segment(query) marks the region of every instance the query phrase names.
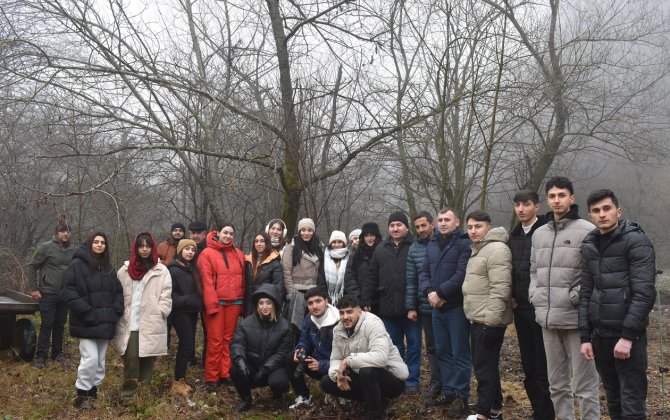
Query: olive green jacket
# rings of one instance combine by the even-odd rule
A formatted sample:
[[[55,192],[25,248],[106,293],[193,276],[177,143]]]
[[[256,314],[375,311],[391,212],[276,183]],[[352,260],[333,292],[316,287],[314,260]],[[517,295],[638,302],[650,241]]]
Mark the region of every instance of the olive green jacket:
[[[27,267],[27,277],[32,291],[38,290],[42,293],[60,293],[63,287],[63,279],[65,271],[71,262],[73,258],[76,248],[71,241],[66,248],[53,236],[50,240],[43,243],[38,246]]]

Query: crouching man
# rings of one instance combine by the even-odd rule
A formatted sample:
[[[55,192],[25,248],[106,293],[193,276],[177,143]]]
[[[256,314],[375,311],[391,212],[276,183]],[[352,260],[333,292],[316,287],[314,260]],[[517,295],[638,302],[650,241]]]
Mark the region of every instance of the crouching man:
[[[321,387],[324,392],[339,397],[367,402],[366,419],[385,419],[385,411],[389,400],[402,394],[409,373],[406,365],[403,361],[397,348],[393,343],[380,318],[370,312],[363,312],[357,299],[352,296],[344,296],[337,305],[341,322],[334,328],[332,350],[328,375],[321,378]]]
[[[314,287],[306,292],[304,296],[308,310],[301,328],[300,339],[294,350],[290,367],[290,382],[297,396],[294,404],[288,408],[293,409],[303,406],[312,406],[312,401],[309,389],[305,381],[305,374],[317,380],[328,375],[333,338],[333,330],[340,320],[338,310],[327,301],[328,293],[325,289]]]

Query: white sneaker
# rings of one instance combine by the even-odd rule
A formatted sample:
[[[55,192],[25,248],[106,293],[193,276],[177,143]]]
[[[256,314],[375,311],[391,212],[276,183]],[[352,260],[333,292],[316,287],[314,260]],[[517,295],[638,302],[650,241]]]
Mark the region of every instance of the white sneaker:
[[[289,405],[289,409],[295,409],[301,407],[308,407],[312,406],[313,403],[311,395],[309,398],[305,398],[301,396],[299,396],[295,399],[295,403],[290,406]]]
[[[466,420],[478,420],[477,414],[471,414],[473,415],[469,415]]]

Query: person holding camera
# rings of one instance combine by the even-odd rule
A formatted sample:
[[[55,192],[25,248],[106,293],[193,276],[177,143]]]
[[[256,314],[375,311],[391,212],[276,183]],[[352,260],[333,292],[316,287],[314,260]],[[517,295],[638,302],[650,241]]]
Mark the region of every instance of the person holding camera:
[[[317,380],[328,374],[333,338],[333,330],[339,322],[339,314],[337,309],[328,302],[328,292],[324,289],[315,287],[308,290],[304,295],[308,310],[301,328],[300,339],[294,350],[292,361],[289,365],[292,372],[290,378],[291,384],[297,396],[294,404],[288,408],[293,409],[304,406],[312,406],[312,401],[309,389],[305,381],[305,374]]]
[[[400,396],[405,388],[405,381],[409,374],[408,368],[386,330],[381,319],[372,313],[362,311],[357,298],[353,296],[344,296],[337,305],[341,322],[333,329],[333,344],[328,375],[321,378],[320,384],[323,392],[339,397],[367,402],[366,419],[384,419],[388,400]]]
[[[287,320],[279,316],[279,311],[281,300],[281,293],[278,287],[269,283],[264,283],[259,286],[252,296],[254,312],[238,323],[230,347],[230,351],[233,362],[230,370],[232,381],[242,401],[238,408],[239,413],[251,409],[252,401],[251,389],[264,386],[269,386],[272,392],[274,406],[281,404],[283,395],[289,388],[289,380],[285,362],[291,350],[293,334],[290,325]]]

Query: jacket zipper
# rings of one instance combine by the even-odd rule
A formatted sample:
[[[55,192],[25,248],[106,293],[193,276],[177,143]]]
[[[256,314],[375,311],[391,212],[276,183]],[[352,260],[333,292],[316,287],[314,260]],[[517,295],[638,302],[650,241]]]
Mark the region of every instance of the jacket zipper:
[[[557,230],[556,221],[553,221],[554,229],[554,237],[550,257],[548,275],[548,280],[547,291],[548,295],[547,302],[547,310],[545,322],[547,328],[549,328],[549,314],[551,307],[551,300],[550,296],[551,288],[551,275],[552,269],[553,257],[557,235]]]

